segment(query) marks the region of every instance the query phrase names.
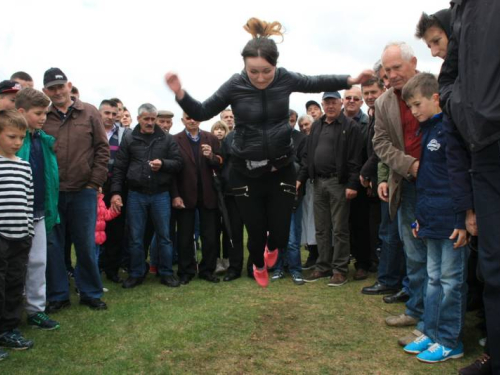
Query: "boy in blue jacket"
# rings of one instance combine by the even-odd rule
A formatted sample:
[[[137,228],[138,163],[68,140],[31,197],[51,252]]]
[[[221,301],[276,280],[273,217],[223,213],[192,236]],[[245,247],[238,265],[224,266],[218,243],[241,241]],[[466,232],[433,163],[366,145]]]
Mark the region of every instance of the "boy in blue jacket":
[[[463,346],[461,339],[464,323],[467,290],[466,277],[469,252],[465,220],[466,212],[454,212],[451,184],[446,162],[446,140],[443,128],[443,118],[439,103],[439,87],[435,76],[429,73],[421,73],[409,80],[402,92],[402,97],[410,108],[415,118],[419,121],[422,134],[422,150],[416,183],[417,190],[416,221],[412,226],[414,235],[423,238],[427,246],[427,270],[428,278],[424,316],[424,334],[403,348],[406,353],[417,354],[417,359],[423,362],[434,363],[463,357]]]

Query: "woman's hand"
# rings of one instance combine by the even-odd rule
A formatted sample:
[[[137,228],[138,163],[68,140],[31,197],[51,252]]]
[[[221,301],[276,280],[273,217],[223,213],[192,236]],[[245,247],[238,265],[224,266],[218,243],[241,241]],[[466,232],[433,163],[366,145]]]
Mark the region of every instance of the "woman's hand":
[[[372,70],[365,70],[359,74],[356,78],[350,77],[349,77],[347,81],[348,85],[352,86],[353,85],[365,83],[367,81],[373,78],[374,78],[374,71]]]
[[[170,72],[168,72],[165,76],[165,81],[167,85],[175,94],[177,99],[181,101],[184,96],[184,91],[181,84],[180,80],[177,74]]]

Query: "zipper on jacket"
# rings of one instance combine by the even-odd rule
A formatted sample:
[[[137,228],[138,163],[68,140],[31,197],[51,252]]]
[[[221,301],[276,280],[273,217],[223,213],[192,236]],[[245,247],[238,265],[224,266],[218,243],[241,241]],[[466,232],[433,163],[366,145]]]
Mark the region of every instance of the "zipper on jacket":
[[[262,89],[261,99],[262,97],[262,107],[263,115],[262,113],[263,133],[263,144],[264,156],[264,160],[268,160],[269,158],[268,154],[269,154],[268,150],[267,133],[267,120],[268,116],[267,99],[266,91]]]

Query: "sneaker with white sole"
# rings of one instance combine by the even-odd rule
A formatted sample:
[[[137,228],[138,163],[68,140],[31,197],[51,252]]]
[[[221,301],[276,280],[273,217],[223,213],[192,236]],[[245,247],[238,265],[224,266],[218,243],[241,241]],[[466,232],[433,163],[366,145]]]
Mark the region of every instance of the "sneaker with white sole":
[[[442,345],[435,343],[426,350],[417,355],[417,359],[422,362],[429,363],[434,363],[443,362],[450,359],[457,359],[463,357],[464,353],[462,342],[454,349],[447,348]]]
[[[275,270],[273,273],[272,278],[271,276],[271,281],[276,281],[285,277],[284,272],[281,270]]]
[[[403,349],[406,353],[413,354],[418,354],[426,350],[431,346],[434,344],[431,339],[427,336],[423,334],[417,338],[412,342],[405,346]]]
[[[304,278],[303,278],[302,274],[298,272],[295,272],[291,274],[293,282],[296,285],[301,285],[305,284]]]
[[[15,329],[4,333],[0,335],[0,347],[8,348],[15,350],[24,350],[32,348],[34,345],[33,341],[24,338],[19,330]]]

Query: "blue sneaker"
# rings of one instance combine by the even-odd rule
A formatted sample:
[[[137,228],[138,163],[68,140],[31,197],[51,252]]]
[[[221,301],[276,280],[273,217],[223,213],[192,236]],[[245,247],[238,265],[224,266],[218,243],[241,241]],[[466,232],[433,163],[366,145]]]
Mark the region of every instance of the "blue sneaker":
[[[431,363],[443,362],[449,359],[455,359],[463,357],[464,352],[463,348],[463,344],[461,343],[454,349],[447,348],[439,344],[435,343],[428,349],[424,351],[417,355],[417,359],[422,362]]]
[[[406,345],[403,350],[407,353],[412,354],[418,354],[422,352],[427,350],[433,343],[431,339],[427,336],[423,334],[417,338],[412,342]]]
[[[4,359],[8,358],[9,355],[8,352],[4,351],[1,349],[0,350],[0,361],[4,360]]]

